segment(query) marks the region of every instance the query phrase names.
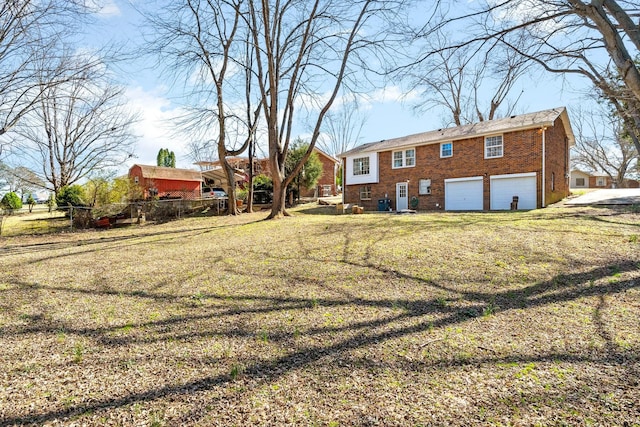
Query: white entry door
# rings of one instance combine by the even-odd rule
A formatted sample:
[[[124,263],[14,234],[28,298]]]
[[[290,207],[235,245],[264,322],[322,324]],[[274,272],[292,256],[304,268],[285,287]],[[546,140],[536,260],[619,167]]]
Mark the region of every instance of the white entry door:
[[[408,208],[408,185],[406,182],[396,183],[396,211],[400,211]]]

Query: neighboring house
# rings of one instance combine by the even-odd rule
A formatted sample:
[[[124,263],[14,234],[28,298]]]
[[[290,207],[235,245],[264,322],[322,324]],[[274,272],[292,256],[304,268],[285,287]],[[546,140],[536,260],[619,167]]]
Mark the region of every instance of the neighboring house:
[[[318,182],[316,187],[301,192],[301,197],[323,197],[337,195],[336,179],[340,161],[319,149],[314,147],[314,150],[318,155],[323,167],[322,175]],[[238,171],[245,174],[248,181],[249,163],[248,158],[244,157],[231,157],[226,160]],[[269,159],[267,158],[258,158],[254,160],[253,171],[254,175],[263,174],[271,177]],[[195,164],[203,169],[203,175],[207,178],[207,172],[221,168],[221,162],[217,160],[215,161],[203,161]]]
[[[129,170],[129,176],[135,184],[139,185],[143,192],[143,197],[146,199],[154,197],[165,198],[197,199],[201,197],[201,184],[202,180],[201,171],[195,170],[143,165],[134,164]]]
[[[340,155],[343,163],[343,203],[357,204],[368,210],[385,209],[387,197],[392,209],[400,211],[408,208],[424,210],[510,210],[514,196],[518,197],[518,209],[532,209],[544,207],[569,195],[569,150],[575,141],[566,109],[562,107],[543,111],[428,132],[362,145]]]
[[[336,196],[338,193],[336,184],[340,161],[332,156],[315,147],[313,151],[318,155],[318,158],[322,164],[322,174],[315,187],[305,191],[301,190],[301,197],[323,197]]]
[[[239,172],[248,175],[249,169],[249,161],[247,157],[228,157],[227,160],[229,164]],[[269,161],[265,158],[257,159],[257,158],[253,160],[254,166],[253,170],[254,176],[261,174],[270,175]],[[222,163],[219,159],[214,161],[201,161],[194,164],[198,165],[203,171],[219,169],[222,168]]]
[[[575,189],[588,188],[611,188],[613,187],[611,178],[606,173],[598,172],[587,172],[577,169],[573,169],[571,172],[570,187]]]
[[[570,173],[570,188],[574,188],[578,189],[583,188],[589,188],[589,182],[590,174],[582,171],[578,169],[573,169]]]
[[[585,172],[578,169],[572,169],[571,174],[570,186],[572,189],[595,188],[616,188],[616,185],[610,176],[603,172]],[[637,180],[631,179],[624,179],[622,183],[619,187],[622,188],[639,188],[640,184]]]

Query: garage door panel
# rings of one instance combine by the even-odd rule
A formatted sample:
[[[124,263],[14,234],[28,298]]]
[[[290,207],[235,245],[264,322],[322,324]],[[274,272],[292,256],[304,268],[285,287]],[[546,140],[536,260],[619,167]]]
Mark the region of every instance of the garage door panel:
[[[511,177],[507,176],[498,178],[491,176],[490,185],[490,190],[491,210],[509,210],[514,196],[518,196],[518,209],[537,209],[537,180],[535,175],[531,176],[517,176]]]
[[[449,181],[445,180],[445,209],[450,211],[455,210],[483,210],[483,179],[480,177],[472,179]]]

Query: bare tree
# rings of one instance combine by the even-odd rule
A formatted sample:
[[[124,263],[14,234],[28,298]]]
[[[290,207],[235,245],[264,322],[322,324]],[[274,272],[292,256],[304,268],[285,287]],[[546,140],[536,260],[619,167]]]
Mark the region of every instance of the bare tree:
[[[354,147],[360,140],[361,134],[368,117],[359,107],[355,96],[352,100],[345,102],[328,112],[324,121],[323,125],[325,137],[317,141],[320,148],[330,155],[337,156],[341,153],[345,152]]]
[[[37,107],[29,111],[15,131],[21,137],[20,150],[30,163],[40,165],[41,169],[38,173],[56,194],[62,187],[75,183],[91,173],[119,165],[132,155],[132,146],[135,139],[130,128],[137,117],[127,110],[123,97],[123,90],[108,81],[106,69],[88,70],[84,77],[49,87],[45,82]]]
[[[192,158],[201,158],[203,147],[209,154],[214,146],[227,178],[228,184],[227,192],[229,196],[228,213],[237,214],[236,199],[235,170],[226,158],[239,155],[247,149],[257,126],[260,104],[251,94],[251,85],[255,77],[246,71],[251,71],[248,44],[249,32],[246,25],[247,12],[244,0],[184,0],[163,5],[162,12],[146,13],[152,27],[156,32],[151,44],[153,53],[170,60],[164,70],[184,84],[185,91],[189,97],[188,107],[190,112],[179,119],[179,125],[197,142],[191,144]],[[256,107],[251,107],[255,101]]]
[[[621,118],[615,113],[611,114],[601,109],[597,111],[580,111],[574,113],[574,123],[576,138],[576,144],[573,148],[573,154],[572,158],[575,165],[591,171],[601,171],[607,174],[617,187],[623,187],[625,180],[631,172],[636,172],[638,164],[638,153],[631,139],[625,130]]]
[[[85,65],[68,62],[61,45],[83,19],[87,10],[83,1],[69,0],[12,0],[3,2],[0,6],[0,138],[12,129],[28,111],[36,105],[46,89],[69,80],[77,76],[78,68],[83,69]],[[0,141],[0,155],[4,146],[9,142],[5,139]],[[42,75],[48,75],[48,81],[43,82]],[[44,56],[47,60],[41,61]]]
[[[8,186],[10,191],[18,193],[22,196],[27,193],[46,188],[46,183],[42,181],[38,175],[26,167],[20,166],[13,168],[7,165],[0,163],[0,186]]]
[[[271,212],[268,218],[277,218],[287,215],[285,207],[286,190],[312,153],[320,135],[323,123],[340,90],[355,78],[362,78],[365,63],[375,58],[370,52],[383,37],[378,38],[385,13],[395,10],[400,2],[365,0],[344,2],[340,0],[289,0],[283,1],[249,0],[250,23],[256,57],[255,62],[267,131],[270,164],[274,194]],[[307,113],[306,121],[312,124],[313,129],[306,154],[301,157],[289,175],[285,173],[286,158],[296,122],[298,108]]]
[[[199,163],[203,162],[214,161],[218,159],[217,148],[217,140],[207,139],[209,140],[194,140],[190,141],[187,145],[187,152],[186,156],[194,163]]]
[[[376,58],[365,56],[377,42],[383,13],[393,10],[392,3],[398,4],[401,0],[361,0],[346,2],[335,0],[288,0],[271,2],[267,0],[183,0],[183,3],[172,3],[153,15],[150,20],[156,33],[153,51],[165,58],[173,58],[168,69],[184,87],[189,96],[192,113],[183,118],[182,125],[200,133],[200,140],[216,139],[218,143],[218,158],[222,161],[230,183],[230,205],[234,206],[233,170],[225,158],[243,152],[255,138],[259,114],[264,118],[274,192],[271,218],[285,215],[286,188],[312,152],[318,138],[324,118],[334,102],[340,89],[361,77],[362,65]],[[313,132],[307,153],[298,163],[291,176],[285,174],[285,162],[293,131],[304,121],[312,124]],[[250,91],[255,84],[260,88],[255,95]],[[299,111],[306,112],[306,117],[299,118]]]
[[[519,79],[526,73],[528,61],[499,41],[478,45],[468,44],[455,49],[447,49],[453,38],[441,28],[437,28],[426,37],[416,38],[407,30],[408,43],[413,42],[417,44],[420,51],[429,53],[423,61],[416,63],[410,61],[410,65],[399,69],[398,74],[402,79],[409,82],[409,90],[420,92],[419,102],[414,106],[419,112],[429,111],[434,107],[442,107],[448,113],[444,118],[445,125],[461,125],[495,118],[512,114],[521,95],[511,93]]]
[[[486,1],[472,3],[465,13],[459,14],[449,1],[437,2],[428,22],[414,34],[418,37],[428,37],[435,32],[447,27],[456,28],[464,27],[466,36],[457,40],[452,40],[445,49],[455,50],[465,46],[481,46],[497,41],[508,46],[515,52],[549,72],[565,75],[579,75],[588,78],[604,98],[613,104],[622,118],[626,128],[636,147],[640,149],[640,72],[638,64],[634,61],[640,50],[640,31],[637,23],[638,11],[637,2],[622,0],[532,0],[525,2],[518,0]],[[423,53],[415,62],[421,64],[436,53],[437,49]]]

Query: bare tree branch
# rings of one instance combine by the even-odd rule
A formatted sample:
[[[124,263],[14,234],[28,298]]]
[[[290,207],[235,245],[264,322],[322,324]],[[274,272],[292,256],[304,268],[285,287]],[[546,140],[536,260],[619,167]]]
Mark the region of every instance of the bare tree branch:
[[[588,111],[582,110],[574,112],[574,124],[576,139],[576,144],[573,148],[573,163],[577,166],[593,172],[604,172],[611,178],[616,187],[623,187],[630,173],[637,171],[638,161],[638,153],[633,143],[625,131],[624,126],[619,116],[608,113],[602,109],[595,111]]]
[[[38,175],[49,184],[51,189],[57,193],[63,186],[70,185],[95,172],[119,165],[132,154],[133,135],[130,129],[136,118],[126,109],[123,97],[123,89],[116,87],[108,81],[105,68],[86,70],[84,77],[61,84],[50,86],[44,81],[40,98],[37,107],[28,112],[15,131],[21,137],[20,150],[32,163],[42,165]]]

